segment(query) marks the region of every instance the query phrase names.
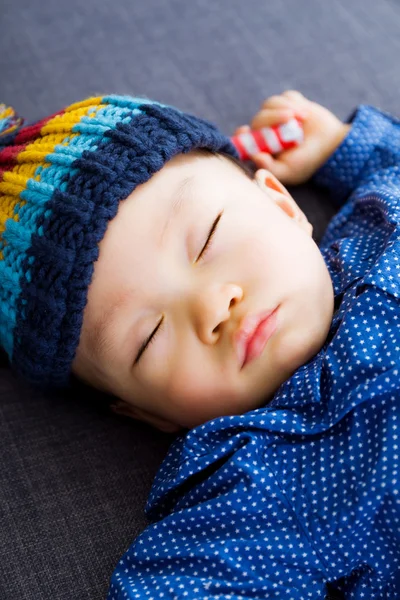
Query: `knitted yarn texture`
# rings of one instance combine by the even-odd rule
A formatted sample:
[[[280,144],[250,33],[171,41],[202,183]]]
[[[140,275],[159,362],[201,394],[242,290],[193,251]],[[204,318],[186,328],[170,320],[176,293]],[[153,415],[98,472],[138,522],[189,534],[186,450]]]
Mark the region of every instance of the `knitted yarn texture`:
[[[99,254],[98,246],[104,235],[108,224],[116,215],[120,203],[139,185],[146,182],[173,156],[199,147],[238,156],[232,144],[212,123],[151,100],[126,96],[109,95],[102,97],[92,97],[74,104],[32,125],[22,126],[22,119],[11,109],[0,104],[0,343],[9,357],[11,366],[21,377],[38,387],[63,387],[69,384],[72,363],[79,341],[88,289]]]

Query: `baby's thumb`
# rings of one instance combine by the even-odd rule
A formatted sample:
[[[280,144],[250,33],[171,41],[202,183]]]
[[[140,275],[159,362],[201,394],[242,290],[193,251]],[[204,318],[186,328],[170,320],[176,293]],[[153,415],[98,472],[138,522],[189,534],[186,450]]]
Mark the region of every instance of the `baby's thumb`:
[[[251,155],[251,159],[255,164],[258,168],[264,168],[270,171],[281,183],[286,184],[290,184],[290,169],[288,165],[276,159],[269,153],[262,152],[257,154]]]

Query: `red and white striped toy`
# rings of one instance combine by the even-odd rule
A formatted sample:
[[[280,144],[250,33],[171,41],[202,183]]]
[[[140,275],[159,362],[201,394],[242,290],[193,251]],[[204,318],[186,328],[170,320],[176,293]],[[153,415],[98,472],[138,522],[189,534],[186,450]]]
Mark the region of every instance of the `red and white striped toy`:
[[[232,137],[231,140],[238,152],[241,160],[248,160],[252,154],[263,152],[271,154],[277,154],[283,151],[297,146],[302,143],[304,136],[302,125],[300,119],[293,118],[285,123],[272,127],[267,127],[257,130],[251,130]]]

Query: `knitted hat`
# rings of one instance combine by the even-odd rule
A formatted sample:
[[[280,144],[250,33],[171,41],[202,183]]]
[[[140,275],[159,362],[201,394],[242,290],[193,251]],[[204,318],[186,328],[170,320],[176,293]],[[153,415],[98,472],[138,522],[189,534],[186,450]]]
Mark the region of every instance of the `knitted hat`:
[[[22,120],[11,109],[0,104],[0,344],[6,352],[15,371],[33,385],[45,388],[69,386],[71,367],[79,341],[88,289],[99,254],[98,246],[104,235],[108,224],[116,215],[119,205],[138,185],[147,181],[173,156],[199,147],[238,156],[230,141],[213,124],[171,107],[143,98],[112,95],[88,98],[34,124],[22,128]]]

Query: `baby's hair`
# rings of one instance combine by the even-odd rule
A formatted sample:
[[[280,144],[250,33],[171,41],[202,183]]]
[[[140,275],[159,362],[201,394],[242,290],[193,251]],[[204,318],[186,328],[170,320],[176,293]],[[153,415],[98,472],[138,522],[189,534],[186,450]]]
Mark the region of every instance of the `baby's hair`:
[[[254,180],[254,172],[248,163],[243,162],[238,158],[226,153],[214,151],[210,149],[206,148],[200,148],[196,150],[205,156],[215,156],[224,158],[228,160],[239,168],[249,179]]]

